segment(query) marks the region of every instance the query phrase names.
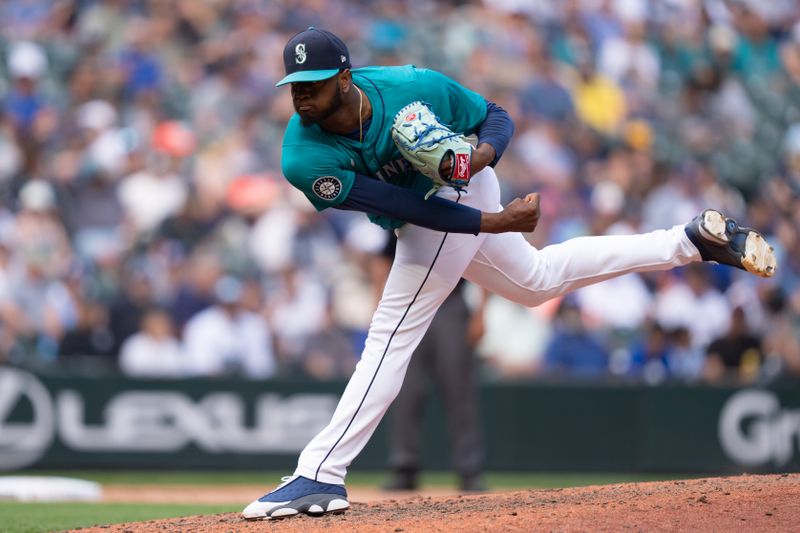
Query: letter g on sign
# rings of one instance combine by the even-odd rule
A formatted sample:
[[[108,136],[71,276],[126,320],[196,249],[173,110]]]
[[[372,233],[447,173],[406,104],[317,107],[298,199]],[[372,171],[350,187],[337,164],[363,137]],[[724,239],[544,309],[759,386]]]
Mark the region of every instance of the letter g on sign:
[[[726,454],[738,463],[749,466],[763,465],[772,458],[772,440],[770,428],[770,418],[779,411],[780,405],[775,395],[767,391],[750,389],[738,392],[729,398],[725,404],[720,415],[718,430],[721,445]]]

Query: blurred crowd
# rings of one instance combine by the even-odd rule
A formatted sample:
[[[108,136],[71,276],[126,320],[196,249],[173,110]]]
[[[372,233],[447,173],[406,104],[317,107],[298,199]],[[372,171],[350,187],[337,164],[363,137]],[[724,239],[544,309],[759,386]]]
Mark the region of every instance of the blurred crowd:
[[[43,370],[73,368],[89,373],[119,369],[131,376],[347,377],[356,363],[390,263],[388,235],[361,215],[333,210],[319,213],[280,176],[280,147],[284,125],[293,112],[288,90],[273,87],[283,74],[282,49],[289,36],[311,25],[333,30],[348,43],[355,66],[412,63],[442,71],[508,109],[518,125],[516,136],[497,168],[506,199],[540,190],[544,216],[529,240],[538,247],[580,235],[633,233],[686,223],[705,207],[715,207],[764,232],[776,247],[779,263],[777,277],[766,281],[729,268],[698,265],[663,273],[624,276],[529,310],[471,288],[472,299],[483,312],[483,336],[478,346],[487,379],[549,378],[737,383],[800,379],[800,7],[794,0],[375,0],[4,0],[0,5],[0,362]]]

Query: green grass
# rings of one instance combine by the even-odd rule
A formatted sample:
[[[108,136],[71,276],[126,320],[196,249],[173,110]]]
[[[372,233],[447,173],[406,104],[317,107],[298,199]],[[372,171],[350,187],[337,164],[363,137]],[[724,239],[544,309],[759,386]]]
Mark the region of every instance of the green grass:
[[[32,503],[0,502],[0,533],[44,532],[96,525],[225,512],[241,512],[241,505],[124,504],[118,503]],[[277,484],[286,472],[150,471],[116,471],[82,470],[78,471],[42,471],[14,472],[12,475],[63,476],[94,481],[103,484],[173,485],[202,486],[259,485],[266,489]],[[486,475],[488,486],[495,490],[508,490],[534,488],[552,488],[641,481],[681,479],[693,476],[670,474],[564,473],[523,473],[491,472]],[[349,487],[379,487],[387,478],[387,472],[356,471],[349,474],[347,481]],[[421,479],[423,487],[454,487],[457,478],[449,472],[426,472]]]
[[[33,533],[62,530],[96,525],[148,520],[173,517],[241,511],[240,506],[200,505],[140,504],[47,503],[20,503],[0,502],[0,530],[4,533]]]
[[[16,472],[12,475],[63,476],[94,481],[102,484],[163,485],[261,485],[265,488],[280,483],[280,478],[288,473],[281,471],[241,472],[231,471],[116,471],[110,470],[38,471]],[[552,488],[601,484],[678,479],[683,479],[698,476],[679,474],[653,473],[578,473],[502,472],[491,472],[486,474],[487,483],[493,488],[501,489],[528,488]],[[387,480],[387,473],[382,471],[355,471],[348,474],[347,486],[379,486]],[[456,485],[456,477],[448,472],[433,471],[424,473],[421,479],[423,486],[438,487]]]

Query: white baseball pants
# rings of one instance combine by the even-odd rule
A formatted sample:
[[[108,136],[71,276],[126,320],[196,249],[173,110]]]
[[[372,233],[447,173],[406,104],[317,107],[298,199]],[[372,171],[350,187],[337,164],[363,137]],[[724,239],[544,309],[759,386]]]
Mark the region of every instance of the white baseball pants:
[[[308,444],[301,454],[295,474],[327,483],[343,484],[347,468],[366,444],[399,391],[410,359],[440,305],[462,277],[510,300],[529,306],[535,306],[572,290],[630,272],[665,270],[700,260],[699,254],[680,226],[639,235],[582,237],[536,250],[518,233],[492,234],[447,234],[407,224],[399,230],[396,254],[382,297],[371,323],[362,356],[341,398],[330,423]],[[473,177],[465,194],[449,188],[440,189],[438,195],[489,212],[501,210],[499,185],[494,170],[488,167]]]

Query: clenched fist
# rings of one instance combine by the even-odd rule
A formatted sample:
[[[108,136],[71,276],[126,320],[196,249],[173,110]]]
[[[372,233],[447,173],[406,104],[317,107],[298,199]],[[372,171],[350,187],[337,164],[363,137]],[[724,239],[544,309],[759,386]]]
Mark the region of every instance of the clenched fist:
[[[532,232],[537,226],[540,214],[539,208],[540,198],[539,193],[531,193],[522,198],[517,198],[508,204],[504,210],[496,213],[482,213],[480,232],[485,233],[526,232]]]

